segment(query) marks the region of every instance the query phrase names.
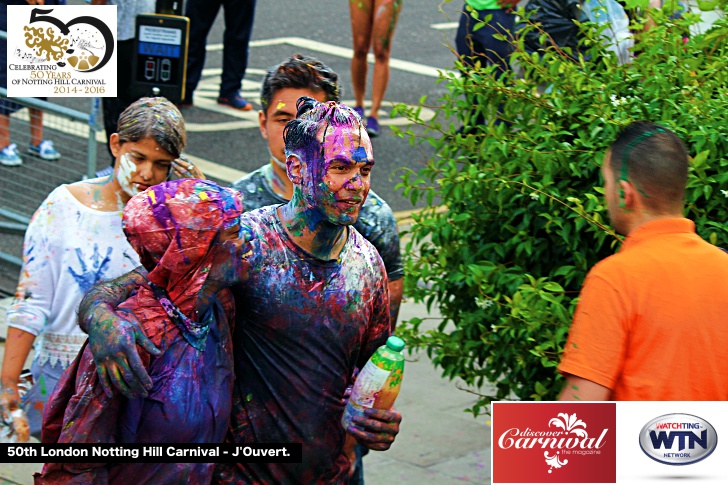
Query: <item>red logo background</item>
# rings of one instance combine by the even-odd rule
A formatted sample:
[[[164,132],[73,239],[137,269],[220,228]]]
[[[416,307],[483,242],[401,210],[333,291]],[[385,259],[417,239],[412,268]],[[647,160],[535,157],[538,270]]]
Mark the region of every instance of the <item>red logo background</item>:
[[[616,482],[616,403],[564,403],[522,402],[495,402],[492,408],[492,459],[493,483],[605,483]],[[565,431],[558,427],[548,425],[553,418],[561,419],[558,414],[576,415],[576,419],[583,421],[589,438],[598,439],[605,428],[607,432],[602,440],[603,446],[599,447],[600,454],[574,454],[567,451],[583,450],[578,446],[572,449],[561,450],[553,448],[543,448],[538,443],[532,448],[523,449],[512,446],[504,450],[499,443],[501,436],[509,430],[516,427],[521,432],[529,429],[534,432]],[[547,463],[544,454],[545,450],[552,456],[559,450],[559,459],[569,461],[560,468],[551,468]],[[563,437],[579,438],[576,434],[564,433]],[[519,436],[508,436],[516,441]]]

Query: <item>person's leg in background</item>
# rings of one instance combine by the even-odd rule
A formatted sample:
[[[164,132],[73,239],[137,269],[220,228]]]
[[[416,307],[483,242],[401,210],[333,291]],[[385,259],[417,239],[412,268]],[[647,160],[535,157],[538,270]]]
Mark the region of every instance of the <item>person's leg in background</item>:
[[[43,139],[43,111],[35,108],[29,108],[29,118],[31,141],[28,148],[28,152],[47,161],[53,161],[61,158],[61,154],[55,149],[52,141]],[[39,99],[46,100],[46,98],[37,98]]]
[[[180,107],[192,106],[193,100],[193,93],[200,81],[205,60],[207,37],[222,4],[222,0],[188,0],[185,11],[185,16],[190,17],[190,27],[188,43],[189,47],[188,52],[186,80],[186,88],[185,99],[180,103]]]
[[[350,14],[350,18],[353,40],[353,55],[350,66],[351,72],[352,84],[355,100],[355,108],[362,118],[364,118],[364,101],[366,93],[366,86],[368,66],[367,58],[371,43],[372,24],[373,16],[373,0],[349,0]]]
[[[21,108],[21,106],[6,99],[0,99],[0,164],[7,166],[18,166],[22,164],[22,159],[18,153],[16,144],[11,144],[10,135],[10,120],[9,115]],[[7,88],[7,41],[0,38],[0,87]],[[7,5],[0,9],[0,30],[7,31]]]
[[[6,147],[10,144],[9,129],[9,116],[6,114],[0,114],[0,148]]]
[[[367,122],[367,131],[375,136],[379,134],[379,126],[378,122],[379,110],[385,95],[390,75],[390,59],[392,42],[396,25],[402,6],[402,0],[375,0],[372,34],[372,48],[375,60],[373,73],[372,92],[372,104]]]
[[[43,139],[43,113],[40,109],[29,108],[30,125],[31,145],[34,146],[39,146]]]
[[[352,30],[354,52],[351,63],[352,86],[355,98],[355,109],[363,118],[368,66],[367,61],[368,52],[372,46],[375,59],[372,88],[372,104],[369,115],[366,120],[366,128],[371,137],[379,135],[378,112],[383,101],[390,75],[389,62],[391,51],[391,44],[398,17],[402,7],[402,0],[350,0],[350,19]]]
[[[9,114],[4,114],[10,111],[8,108],[10,103],[4,100],[0,100],[0,123],[0,164],[4,166],[18,166],[22,164],[22,158],[18,152],[17,145],[10,141],[9,127],[10,123]]]
[[[513,45],[507,40],[500,40],[493,37],[497,34],[503,34],[508,40],[512,34],[515,24],[515,14],[509,9],[477,10],[479,20],[484,20],[487,16],[491,17],[487,25],[474,32],[473,30],[478,21],[474,19],[464,6],[455,40],[457,53],[466,70],[462,74],[468,75],[467,69],[472,68],[479,60],[482,67],[493,65],[499,66],[494,73],[494,78],[498,79],[510,69],[509,59],[514,49]],[[477,125],[486,123],[483,115],[479,113],[474,122],[466,121],[466,125]]]
[[[253,28],[256,0],[223,0],[225,27],[223,42],[223,64],[220,89],[218,102],[241,110],[252,110],[252,105],[241,97],[240,91],[248,62],[249,44]]]

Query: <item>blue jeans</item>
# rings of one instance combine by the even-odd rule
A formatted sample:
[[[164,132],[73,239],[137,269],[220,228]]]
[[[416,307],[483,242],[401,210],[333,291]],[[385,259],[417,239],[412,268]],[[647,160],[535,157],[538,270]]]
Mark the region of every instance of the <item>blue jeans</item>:
[[[501,34],[507,37],[513,32],[516,16],[512,11],[500,9],[492,10],[478,10],[478,18],[482,20],[488,15],[493,16],[487,25],[473,33],[473,29],[477,23],[463,7],[459,25],[455,40],[457,52],[464,64],[471,66],[479,59],[482,66],[495,65],[501,67],[496,73],[496,78],[509,69],[509,58],[514,49],[510,42],[493,38],[494,34]]]
[[[466,70],[463,74],[467,76],[467,69],[475,65],[479,60],[482,67],[493,65],[499,66],[494,73],[495,80],[499,78],[510,69],[509,59],[515,48],[510,42],[493,38],[497,34],[502,34],[508,39],[514,30],[516,15],[510,10],[497,9],[493,10],[478,10],[478,19],[484,20],[486,16],[492,16],[487,25],[476,31],[472,31],[478,22],[466,11],[464,6],[455,40],[457,52]],[[466,122],[475,126],[487,124],[483,114],[479,113],[474,121]],[[468,115],[468,121],[472,115]]]
[[[48,401],[55,387],[66,368],[59,361],[54,365],[47,363],[39,365],[34,360],[31,367],[34,385],[22,399],[22,406],[28,417],[31,435],[36,438],[40,439],[41,430],[43,421],[43,414]]]
[[[362,445],[357,443],[355,447],[356,461],[355,470],[353,475],[349,480],[349,485],[364,485],[363,457],[369,452],[368,448]]]

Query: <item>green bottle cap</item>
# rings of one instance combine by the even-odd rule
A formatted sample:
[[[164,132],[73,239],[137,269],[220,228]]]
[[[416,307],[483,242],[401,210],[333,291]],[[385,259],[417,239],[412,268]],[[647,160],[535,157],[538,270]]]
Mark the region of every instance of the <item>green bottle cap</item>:
[[[392,350],[397,352],[401,352],[405,346],[404,340],[399,337],[395,336],[391,336],[387,339],[386,346]]]

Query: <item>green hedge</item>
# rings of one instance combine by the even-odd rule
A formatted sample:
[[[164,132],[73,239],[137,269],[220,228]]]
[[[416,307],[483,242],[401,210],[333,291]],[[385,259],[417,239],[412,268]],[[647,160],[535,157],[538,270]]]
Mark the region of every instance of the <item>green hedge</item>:
[[[397,107],[415,126],[398,132],[412,142],[433,144],[437,153],[420,171],[404,170],[399,188],[415,203],[423,200],[427,205],[408,232],[406,264],[406,295],[439,310],[443,318],[436,330],[422,331],[420,318],[408,321],[397,330],[413,348],[425,348],[445,377],[461,377],[481,395],[471,410],[477,416],[492,399],[552,400],[563,385],[556,369],[583,281],[590,267],[616,250],[621,239],[609,228],[599,171],[605,151],[622,128],[636,119],[660,123],[675,131],[688,145],[692,157],[685,215],[696,222],[700,236],[713,243],[728,248],[728,139],[726,79],[728,24],[721,19],[705,34],[692,35],[686,44],[682,37],[698,19],[694,14],[676,21],[659,12],[654,14],[657,26],[637,38],[635,51],[640,53],[631,64],[618,65],[615,56],[604,50],[598,28],[582,25],[584,55],[548,48],[542,58],[525,53],[517,40],[514,58],[524,67],[525,79],[507,76],[495,81],[491,67],[479,67],[466,76],[442,74],[447,91],[434,107],[438,115],[430,121],[420,120],[418,108]],[[479,113],[490,121],[485,125],[471,126]],[[538,93],[537,86],[551,85],[549,93]],[[462,124],[471,127],[459,134]]]

